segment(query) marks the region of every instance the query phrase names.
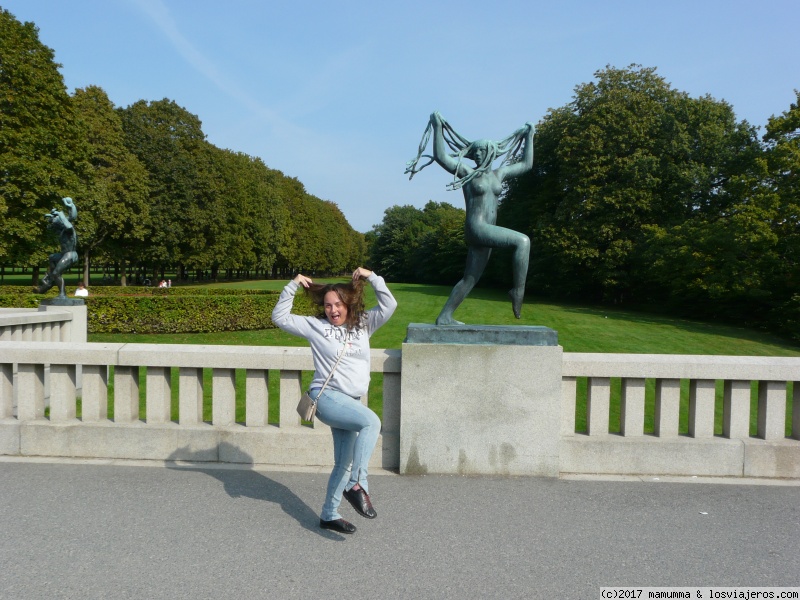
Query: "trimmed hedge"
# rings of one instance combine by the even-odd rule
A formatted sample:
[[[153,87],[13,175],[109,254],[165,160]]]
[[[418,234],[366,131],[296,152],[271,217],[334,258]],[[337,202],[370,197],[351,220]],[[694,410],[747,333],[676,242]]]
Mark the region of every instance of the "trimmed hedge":
[[[274,328],[270,315],[280,294],[276,290],[230,290],[214,288],[96,288],[90,297],[85,298],[88,316],[88,332],[93,333],[203,333]],[[1,286],[0,291],[0,307],[36,307],[41,299],[58,295],[52,290],[46,295],[33,294],[30,288],[22,286]],[[316,309],[304,294],[297,294],[293,308],[296,314],[316,314]]]

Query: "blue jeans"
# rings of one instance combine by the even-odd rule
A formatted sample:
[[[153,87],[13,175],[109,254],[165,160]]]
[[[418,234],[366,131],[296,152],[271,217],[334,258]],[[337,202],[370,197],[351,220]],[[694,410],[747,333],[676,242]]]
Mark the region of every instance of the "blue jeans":
[[[358,399],[353,398],[336,390],[327,388],[318,400],[316,418],[331,427],[334,446],[334,467],[329,479],[324,506],[321,515],[321,519],[328,521],[342,518],[338,511],[344,490],[349,490],[358,483],[368,494],[368,464],[377,442],[381,426],[379,417]],[[319,394],[319,389],[312,389],[309,393],[312,398],[317,398]]]

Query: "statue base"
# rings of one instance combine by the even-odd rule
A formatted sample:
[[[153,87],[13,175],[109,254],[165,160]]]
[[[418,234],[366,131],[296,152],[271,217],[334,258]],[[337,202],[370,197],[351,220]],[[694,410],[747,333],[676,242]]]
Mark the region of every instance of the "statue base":
[[[557,344],[557,331],[544,327],[520,326],[442,326],[410,324],[402,349],[400,471],[405,474],[524,475],[557,477],[560,469],[559,445],[561,416],[562,360],[563,349]]]
[[[84,299],[80,298],[68,298],[56,297],[52,298],[44,299],[40,301],[40,306],[81,306],[85,305]]]
[[[427,324],[410,323],[407,330],[407,336],[403,343],[458,344],[475,344],[529,346],[558,346],[558,334],[555,330],[541,326],[501,326],[479,325],[450,325],[442,326]]]

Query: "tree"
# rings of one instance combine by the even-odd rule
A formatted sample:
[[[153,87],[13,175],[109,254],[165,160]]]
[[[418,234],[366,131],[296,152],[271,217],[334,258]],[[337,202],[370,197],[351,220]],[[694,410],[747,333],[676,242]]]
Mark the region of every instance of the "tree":
[[[533,171],[511,183],[501,205],[499,222],[525,225],[532,242],[531,277],[534,289],[564,296],[574,295],[615,302],[653,297],[653,278],[642,254],[656,232],[663,232],[695,218],[714,219],[741,199],[736,196],[741,190],[730,182],[746,175],[761,151],[753,127],[736,121],[731,106],[708,97],[695,99],[675,90],[652,69],[634,65],[626,69],[607,68],[595,74],[596,82],[577,86],[574,99],[568,106],[550,111],[538,128],[536,138],[537,158]]]
[[[291,220],[293,243],[287,247],[287,254],[282,257],[284,265],[295,271],[311,273],[338,273],[354,268],[363,262],[363,257],[358,250],[363,247],[363,235],[353,230],[336,204],[329,201],[325,201],[306,193],[301,183],[297,182],[288,198],[287,205],[292,216]]]
[[[80,247],[84,260],[84,283],[89,286],[89,273],[90,257],[101,250],[109,258],[115,261],[128,262],[133,259],[132,248],[145,239],[146,225],[149,213],[148,200],[148,177],[146,169],[126,147],[120,118],[104,91],[95,85],[74,92],[73,101],[79,122],[83,126],[90,150],[89,162],[92,168],[87,172],[86,192],[80,203]]]
[[[213,151],[205,139],[200,119],[169,99],[149,102],[141,100],[126,108],[119,110],[128,149],[145,165],[149,175],[149,191],[150,217],[146,242],[137,250],[144,261],[156,266],[178,263],[182,267],[210,269],[218,263],[226,218],[219,194],[223,184],[220,175],[214,168]]]
[[[420,282],[419,265],[415,262],[418,256],[422,236],[426,229],[420,210],[410,205],[399,206],[395,205],[385,210],[382,222],[373,228],[374,234],[374,242],[370,250],[370,261],[375,269],[381,272],[384,277],[393,281],[412,282]]]
[[[45,225],[43,214],[59,204],[60,198],[66,196],[74,197],[79,206],[83,191],[80,178],[87,168],[86,148],[76,125],[70,100],[52,50],[40,42],[36,26],[32,23],[21,23],[8,11],[0,8],[0,214],[3,218],[3,226],[0,230],[0,260],[21,265],[40,265],[52,250],[50,241],[45,243]]]
[[[370,232],[370,261],[374,268],[390,279],[396,281],[448,284],[458,281],[465,267],[467,249],[463,235],[465,211],[446,203],[436,203],[431,201],[421,210],[409,205],[386,208],[382,222]]]
[[[223,260],[226,268],[245,268],[250,267],[267,272],[273,268],[278,256],[286,245],[289,234],[289,211],[279,192],[280,181],[284,178],[282,173],[268,168],[261,159],[225,150],[217,150],[216,162],[220,170],[224,185],[222,195],[226,204],[227,226],[226,254]]]
[[[772,312],[771,323],[778,330],[790,332],[795,339],[800,339],[800,91],[795,90],[796,99],[784,113],[769,119],[764,137],[768,175],[765,179],[768,187],[776,196],[777,214],[773,224],[778,240],[776,247],[777,259],[768,283],[782,301]]]

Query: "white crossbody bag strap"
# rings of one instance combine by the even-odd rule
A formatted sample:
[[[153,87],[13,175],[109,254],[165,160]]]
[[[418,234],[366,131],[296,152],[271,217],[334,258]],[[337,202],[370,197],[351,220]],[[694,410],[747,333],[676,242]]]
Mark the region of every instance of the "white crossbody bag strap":
[[[336,361],[324,383],[316,399],[313,400],[314,404],[316,404],[318,399],[322,394],[324,390],[328,384],[336,369],[345,351],[346,347],[346,342],[345,342],[340,353]]]

